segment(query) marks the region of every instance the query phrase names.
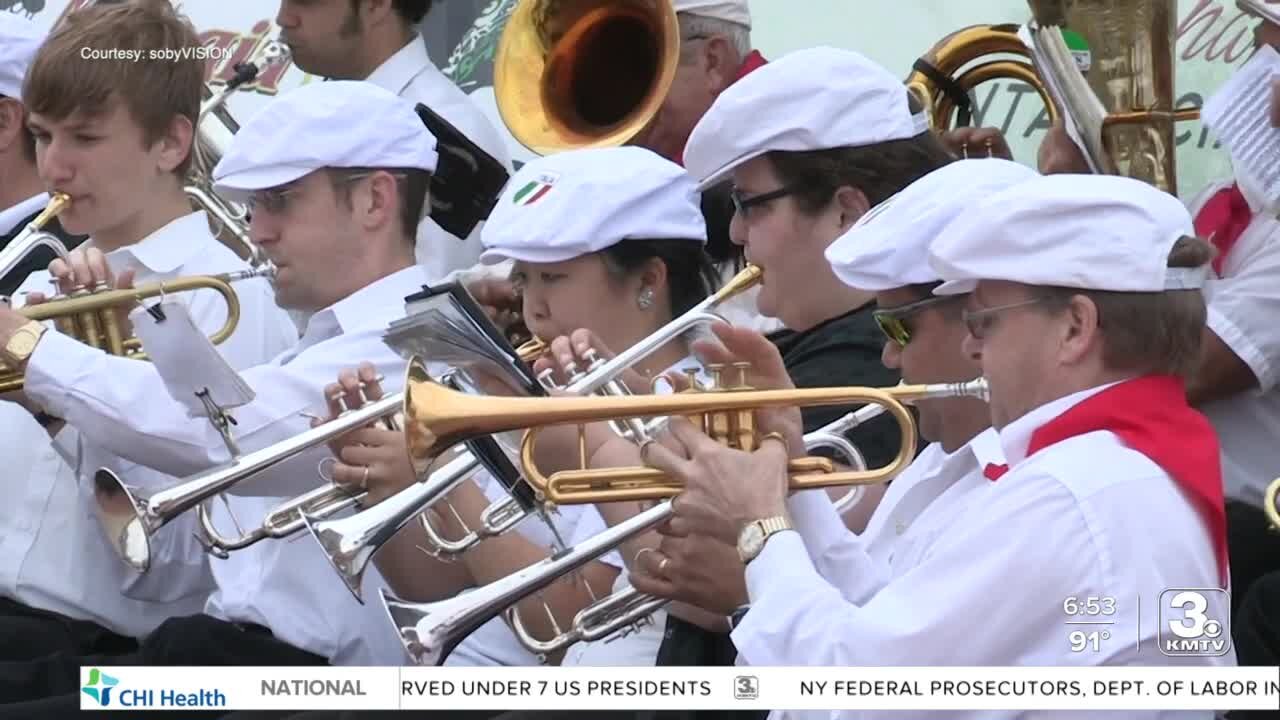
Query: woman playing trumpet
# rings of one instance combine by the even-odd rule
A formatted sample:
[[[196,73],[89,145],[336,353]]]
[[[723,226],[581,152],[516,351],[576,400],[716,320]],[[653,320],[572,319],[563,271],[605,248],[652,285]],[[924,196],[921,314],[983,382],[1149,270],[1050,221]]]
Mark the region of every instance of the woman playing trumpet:
[[[528,164],[515,176],[483,231],[486,262],[514,261],[512,279],[521,290],[524,320],[535,337],[554,338],[535,368],[564,383],[590,363],[578,345],[591,344],[602,359],[649,336],[708,296],[715,276],[704,250],[706,231],[693,181],[677,166],[639,147],[566,152]],[[424,557],[416,547],[424,543],[416,522],[386,545],[375,561],[399,597],[427,601],[449,596],[467,587],[489,583],[548,556],[555,538],[544,523],[522,523],[515,532],[485,539],[451,565]],[[623,557],[629,565],[639,549],[658,544],[652,535],[585,568],[517,607],[527,632],[543,641],[556,634],[547,610],[563,629],[578,611],[622,581]],[[365,428],[342,439],[333,480],[368,487],[367,502],[377,502],[417,481],[407,462],[402,434]],[[507,494],[500,483],[489,478],[464,482],[429,514],[438,534],[455,539],[474,527],[481,511]],[[536,660],[501,623],[490,622],[453,653],[452,664],[533,664]],[[577,648],[569,661],[596,664],[652,664],[661,638],[661,618],[647,629],[620,642],[592,643],[595,652]],[[560,506],[552,522],[562,539],[572,544],[634,514],[635,504],[619,503],[608,506]],[[694,367],[686,340],[678,338],[653,352],[623,379],[633,393],[647,392],[652,378],[670,369]],[[544,467],[565,468],[577,461],[575,432],[543,433],[539,442]],[[348,393],[350,404],[358,404],[361,380],[368,395],[373,375],[347,371],[329,395]],[[596,448],[611,431],[604,424],[588,428],[589,445]],[[639,458],[632,444],[632,465]]]

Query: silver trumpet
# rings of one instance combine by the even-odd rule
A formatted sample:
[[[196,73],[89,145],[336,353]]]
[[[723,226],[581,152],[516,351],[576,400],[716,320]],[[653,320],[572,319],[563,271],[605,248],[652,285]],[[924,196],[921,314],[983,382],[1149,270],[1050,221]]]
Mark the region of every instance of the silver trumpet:
[[[441,665],[456,646],[472,632],[510,607],[627,541],[669,518],[672,513],[670,501],[663,502],[571,548],[478,589],[439,602],[416,604],[399,600],[386,591],[381,591],[384,606],[410,658],[419,665]]]
[[[461,453],[423,481],[416,483],[380,503],[348,517],[321,521],[306,511],[302,511],[302,522],[319,544],[335,570],[356,599],[363,604],[362,587],[363,576],[376,550],[409,522],[480,469],[482,465],[469,453]]]
[[[41,247],[47,247],[64,260],[68,259],[69,253],[63,242],[53,234],[43,231],[44,226],[50,222],[70,204],[71,200],[70,196],[64,193],[54,193],[45,208],[11,241],[0,252],[0,278],[7,276],[32,253]]]
[[[195,475],[176,486],[158,492],[147,498],[138,498],[116,474],[104,467],[95,474],[95,491],[98,515],[114,548],[124,561],[139,572],[148,571],[151,559],[150,536],[178,516],[229,489],[241,481],[266,470],[301,453],[328,442],[349,432],[393,415],[401,409],[402,397],[397,394],[380,399],[319,426],[270,446],[235,458],[230,463]],[[301,498],[295,501],[298,511],[308,508],[316,511],[315,502],[301,502]],[[344,492],[342,498],[333,498],[344,506],[351,498]]]
[[[349,588],[357,588],[366,565],[380,546],[396,534],[407,520],[429,509],[462,480],[448,474],[442,476],[458,482],[436,486],[433,477],[401,491],[379,505],[343,519],[308,524],[309,529],[329,555],[332,563]],[[569,384],[558,389],[573,394],[584,395],[599,391],[614,395],[625,394],[625,387],[617,380],[621,373],[695,327],[710,322],[723,321],[713,311],[717,306],[759,283],[762,271],[750,265],[713,295],[654,333],[607,361],[593,361],[586,371],[575,375]],[[421,523],[433,548],[432,554],[442,559],[456,557],[487,537],[499,535],[530,515],[512,498],[486,508],[481,526],[459,540],[445,539],[439,535],[423,516]],[[614,428],[621,434],[638,441],[665,421],[660,419],[648,424],[628,418]],[[418,478],[428,474],[431,462],[413,459]],[[521,355],[531,363],[539,349],[531,343],[529,348],[520,348]],[[413,380],[407,380],[404,387],[410,387]],[[388,397],[402,398],[403,393]]]
[[[518,640],[531,652],[544,659],[579,642],[599,641],[642,625],[648,617],[668,604],[669,600],[641,593],[632,587],[591,603],[576,614],[568,630],[563,631],[556,627],[557,636],[548,641],[537,640],[525,627],[515,607],[508,608],[504,615]],[[830,449],[837,453],[850,468],[866,471],[867,465],[862,454],[843,434],[884,413],[884,407],[880,405],[868,405],[849,413],[804,436],[805,445],[810,454],[816,449]],[[864,491],[865,485],[852,486],[841,498],[833,503],[838,513],[843,514],[853,507]]]

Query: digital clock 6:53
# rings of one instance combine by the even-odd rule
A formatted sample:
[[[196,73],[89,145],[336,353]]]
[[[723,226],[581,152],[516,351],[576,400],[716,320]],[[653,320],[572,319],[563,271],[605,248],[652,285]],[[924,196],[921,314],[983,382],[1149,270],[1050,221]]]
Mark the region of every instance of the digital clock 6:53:
[[[1109,596],[1071,596],[1064,599],[1063,606],[1064,613],[1069,616],[1107,616],[1114,615],[1116,611],[1116,598]]]

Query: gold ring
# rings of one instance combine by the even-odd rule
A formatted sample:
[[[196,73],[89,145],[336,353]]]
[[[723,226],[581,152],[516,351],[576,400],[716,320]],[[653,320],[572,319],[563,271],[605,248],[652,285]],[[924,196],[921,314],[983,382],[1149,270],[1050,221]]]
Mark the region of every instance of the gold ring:
[[[764,442],[771,439],[775,439],[782,443],[784,450],[789,453],[789,444],[785,436],[781,432],[773,431],[761,437],[760,444],[762,447]]]
[[[370,476],[370,466],[364,466],[363,473],[360,485],[361,489],[367,489],[367,483]]]
[[[670,558],[664,557],[659,564],[657,570],[660,575],[665,575],[665,570],[670,561]]]

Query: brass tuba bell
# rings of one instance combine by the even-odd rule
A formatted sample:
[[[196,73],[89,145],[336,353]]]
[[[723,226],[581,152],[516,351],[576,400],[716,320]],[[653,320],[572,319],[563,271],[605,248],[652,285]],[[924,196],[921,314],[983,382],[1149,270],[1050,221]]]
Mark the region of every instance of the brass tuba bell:
[[[678,22],[671,0],[519,0],[502,33],[494,63],[494,90],[498,110],[515,139],[542,156],[566,149],[616,146],[628,142],[648,126],[665,99],[678,64],[680,43]]]

